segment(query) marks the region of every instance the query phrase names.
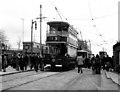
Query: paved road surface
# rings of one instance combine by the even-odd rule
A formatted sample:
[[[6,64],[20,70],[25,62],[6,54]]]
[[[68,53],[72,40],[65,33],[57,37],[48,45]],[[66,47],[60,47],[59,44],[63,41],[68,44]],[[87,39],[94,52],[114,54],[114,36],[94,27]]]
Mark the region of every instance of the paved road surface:
[[[77,69],[73,69],[75,70],[60,72],[55,72],[51,71],[41,72],[40,71],[36,73],[37,72],[33,71],[21,73],[11,75],[3,76],[3,77],[2,81],[0,81],[2,84],[2,89],[5,90],[119,90],[120,88],[120,86],[119,86],[110,79],[107,79],[107,78],[104,71],[103,70],[101,75],[96,75],[91,73],[93,72],[89,69],[83,69],[84,73],[83,74],[77,73]]]

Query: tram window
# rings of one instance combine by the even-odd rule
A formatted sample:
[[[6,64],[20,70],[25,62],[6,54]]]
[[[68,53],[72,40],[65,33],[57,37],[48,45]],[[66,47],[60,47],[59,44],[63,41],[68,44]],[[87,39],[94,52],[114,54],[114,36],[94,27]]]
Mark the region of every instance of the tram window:
[[[58,31],[62,31],[62,26],[59,26],[58,29]]]
[[[68,27],[66,26],[64,26],[63,29],[65,31],[67,31]]]
[[[54,39],[54,37],[51,37],[52,42]]]
[[[47,37],[47,41],[53,41],[54,39],[54,37]]]
[[[58,37],[55,37],[56,42],[58,39]]]
[[[55,27],[50,27],[51,34],[52,33],[56,33],[54,32],[58,29]]]

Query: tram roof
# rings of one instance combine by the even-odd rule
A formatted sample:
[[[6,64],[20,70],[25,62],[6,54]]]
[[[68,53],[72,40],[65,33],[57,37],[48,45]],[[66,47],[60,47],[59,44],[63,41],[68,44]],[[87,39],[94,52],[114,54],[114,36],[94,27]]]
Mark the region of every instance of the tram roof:
[[[57,24],[56,25],[58,24],[59,26],[59,24],[64,25],[71,25],[67,22],[61,21],[51,21],[46,23],[49,25]]]
[[[74,27],[67,22],[61,21],[50,21],[46,23],[49,25],[55,25],[53,24],[60,25],[66,25],[71,27],[74,28]],[[77,34],[79,33],[74,29]]]

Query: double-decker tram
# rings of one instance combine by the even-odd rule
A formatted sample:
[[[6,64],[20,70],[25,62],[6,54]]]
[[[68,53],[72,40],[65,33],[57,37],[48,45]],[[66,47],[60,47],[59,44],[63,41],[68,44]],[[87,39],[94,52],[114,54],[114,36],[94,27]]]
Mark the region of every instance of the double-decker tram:
[[[88,51],[82,50],[77,50],[77,56],[82,56],[84,58],[88,58],[89,56],[89,55]]]
[[[51,22],[47,22],[47,27],[46,42],[46,46],[48,46],[50,51],[48,52],[50,53],[45,54],[44,63],[46,64],[50,64],[51,66],[51,68],[55,68],[57,64],[58,65],[61,65],[62,67],[70,69],[75,67],[76,62],[77,50],[78,44],[77,35],[78,33],[69,23],[61,21],[49,21]]]

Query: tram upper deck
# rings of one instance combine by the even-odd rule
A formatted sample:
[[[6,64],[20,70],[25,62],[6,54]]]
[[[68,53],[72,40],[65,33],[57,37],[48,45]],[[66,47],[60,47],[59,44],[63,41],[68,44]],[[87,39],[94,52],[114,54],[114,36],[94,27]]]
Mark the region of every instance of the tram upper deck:
[[[47,22],[47,26],[48,24],[47,29],[47,36],[56,36],[57,35],[62,36],[60,35],[65,36],[69,36],[69,34],[74,35],[72,36],[77,37],[78,32],[72,27],[69,23],[61,21],[50,21],[52,22]]]

